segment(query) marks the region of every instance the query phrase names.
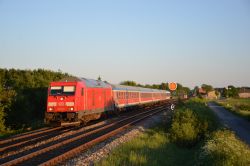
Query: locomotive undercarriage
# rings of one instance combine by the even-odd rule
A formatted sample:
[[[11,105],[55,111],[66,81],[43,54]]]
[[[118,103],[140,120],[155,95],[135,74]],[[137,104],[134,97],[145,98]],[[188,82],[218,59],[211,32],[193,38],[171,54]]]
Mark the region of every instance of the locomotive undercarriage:
[[[87,114],[83,112],[62,112],[54,113],[56,112],[52,112],[50,113],[46,113],[45,116],[45,122],[46,124],[59,125],[63,126],[70,125],[83,125],[92,120],[95,120],[100,118],[102,114],[101,112],[99,113],[94,113],[85,115]]]

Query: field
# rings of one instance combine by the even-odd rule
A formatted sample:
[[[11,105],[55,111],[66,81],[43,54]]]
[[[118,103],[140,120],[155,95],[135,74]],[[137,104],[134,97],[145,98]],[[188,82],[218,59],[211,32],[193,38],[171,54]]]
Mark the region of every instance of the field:
[[[218,122],[218,120],[201,99],[195,99],[185,103],[175,111],[172,117],[172,122],[167,124],[160,124],[156,127],[148,130],[135,139],[118,147],[106,158],[95,164],[99,166],[118,165],[177,165],[220,165],[224,166],[231,165],[250,165],[250,150],[248,146],[235,137],[234,133],[222,127]]]
[[[238,99],[228,98],[230,99],[220,100],[216,102],[223,106],[227,109],[236,114],[247,119],[248,120],[250,120],[250,99]]]

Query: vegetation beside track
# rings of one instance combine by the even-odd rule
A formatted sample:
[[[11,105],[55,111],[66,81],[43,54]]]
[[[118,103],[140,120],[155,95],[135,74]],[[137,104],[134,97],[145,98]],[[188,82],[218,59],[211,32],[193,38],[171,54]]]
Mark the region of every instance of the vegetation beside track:
[[[43,123],[44,112],[46,108],[46,104],[47,88],[51,81],[59,80],[69,74],[40,69],[36,70],[27,70],[5,69],[0,69],[0,137],[2,137],[22,132],[27,129],[32,129],[40,127]]]
[[[105,159],[104,159],[95,165],[226,165],[250,165],[250,150],[248,146],[235,137],[234,133],[222,127],[213,113],[206,105],[203,99],[193,99],[184,103],[178,104],[180,105],[173,114],[171,123],[163,124],[165,123],[160,124],[156,127],[148,130],[135,139],[118,147]]]
[[[250,99],[231,98],[227,98],[229,99],[222,100],[218,100],[217,103],[224,107],[228,110],[235,114],[244,118],[250,121]]]

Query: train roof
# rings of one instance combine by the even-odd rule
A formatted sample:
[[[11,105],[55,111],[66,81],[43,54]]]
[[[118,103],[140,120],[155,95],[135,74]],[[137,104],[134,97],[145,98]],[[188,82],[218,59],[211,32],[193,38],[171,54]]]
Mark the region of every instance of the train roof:
[[[62,79],[59,82],[84,82],[87,87],[103,88],[109,88],[111,87],[109,83],[106,83],[102,81],[91,79],[76,77],[66,77]]]
[[[159,92],[157,93],[161,92],[170,93],[169,91],[163,90],[154,89],[146,88],[132,86],[118,85],[111,84],[113,90],[117,90],[132,91],[147,92]]]

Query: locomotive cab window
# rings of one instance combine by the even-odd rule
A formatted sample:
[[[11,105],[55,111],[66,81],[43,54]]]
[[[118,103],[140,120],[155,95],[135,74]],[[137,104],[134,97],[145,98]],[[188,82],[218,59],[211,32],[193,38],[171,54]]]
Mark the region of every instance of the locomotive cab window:
[[[68,95],[74,95],[75,91],[75,86],[64,86],[63,89],[63,94]]]
[[[50,89],[50,95],[53,95],[51,96],[56,95],[74,95],[75,93],[75,86],[52,86]]]
[[[52,86],[50,89],[50,94],[53,95],[57,95],[62,93],[62,86]]]

